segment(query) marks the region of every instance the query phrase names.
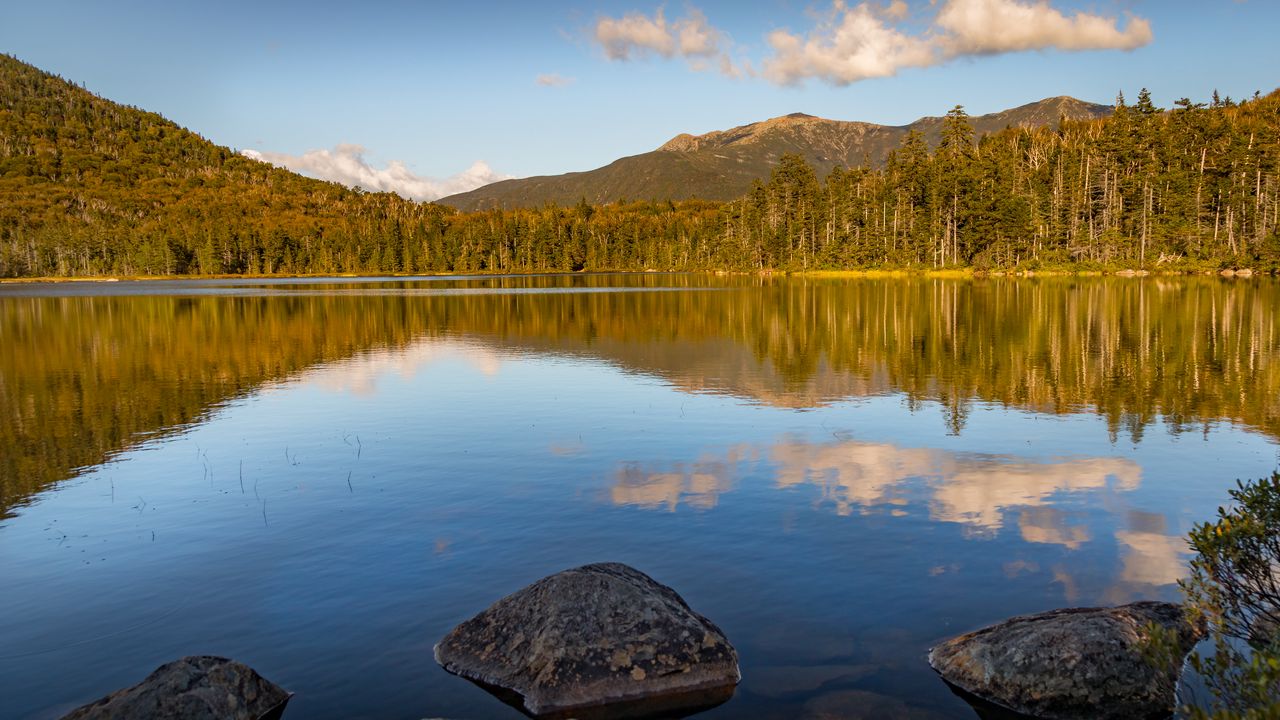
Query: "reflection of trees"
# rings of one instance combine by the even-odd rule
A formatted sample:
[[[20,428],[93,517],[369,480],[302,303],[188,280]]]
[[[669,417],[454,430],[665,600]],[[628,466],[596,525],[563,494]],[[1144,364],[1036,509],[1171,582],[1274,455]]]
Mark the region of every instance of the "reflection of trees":
[[[904,392],[912,403],[930,399],[942,403],[956,432],[975,399],[1054,414],[1088,410],[1104,415],[1113,433],[1125,432],[1137,441],[1156,416],[1163,416],[1175,432],[1218,420],[1239,421],[1275,436],[1280,434],[1280,306],[1280,286],[1270,282],[1231,283],[1209,278],[1112,281],[1094,279],[992,280],[804,280],[741,278],[731,281],[737,291],[477,297],[461,299],[449,321],[453,329],[535,349],[589,354],[644,372],[660,374],[685,390],[726,392],[784,406],[811,406],[852,396]]]
[[[1280,286],[1268,281],[1229,283],[1215,279],[849,280],[645,275],[467,279],[449,283],[303,286],[275,298],[246,291],[230,296],[0,298],[0,491],[0,509],[145,437],[195,421],[220,402],[301,370],[379,347],[400,348],[423,336],[460,335],[495,347],[586,356],[663,378],[685,391],[724,393],[786,407],[809,407],[844,398],[900,392],[912,407],[926,400],[942,403],[953,431],[960,431],[969,406],[977,400],[1048,413],[1095,412],[1105,417],[1111,431],[1138,438],[1158,415],[1176,432],[1219,420],[1235,421],[1280,437]],[[962,497],[942,506],[942,512],[968,512]],[[591,292],[621,283],[636,287],[636,292]],[[677,287],[686,292],[644,290]]]
[[[239,297],[63,297],[59,298],[0,298],[0,411],[7,420],[0,422],[0,515],[26,496],[74,473],[77,468],[93,465],[146,436],[171,431],[198,420],[218,404],[316,364],[346,358],[365,348],[405,344],[416,331],[407,320],[406,304],[377,298]]]

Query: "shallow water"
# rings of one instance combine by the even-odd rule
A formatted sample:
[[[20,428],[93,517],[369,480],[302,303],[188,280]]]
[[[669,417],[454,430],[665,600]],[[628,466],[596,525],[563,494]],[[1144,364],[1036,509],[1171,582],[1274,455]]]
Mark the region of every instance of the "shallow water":
[[[47,718],[140,679],[161,662],[195,652],[234,656],[296,693],[286,718],[518,718],[516,711],[435,665],[430,647],[455,624],[526,583],[563,568],[606,559],[630,563],[678,590],[695,609],[716,621],[739,649],[744,679],[732,700],[700,718],[791,717],[837,713],[935,718],[975,716],[926,666],[924,652],[939,639],[1017,614],[1066,606],[1173,598],[1187,559],[1183,535],[1224,501],[1235,479],[1266,475],[1280,464],[1280,284],[1262,279],[783,279],[648,274],[562,277],[178,282],[0,286],[0,717]]]

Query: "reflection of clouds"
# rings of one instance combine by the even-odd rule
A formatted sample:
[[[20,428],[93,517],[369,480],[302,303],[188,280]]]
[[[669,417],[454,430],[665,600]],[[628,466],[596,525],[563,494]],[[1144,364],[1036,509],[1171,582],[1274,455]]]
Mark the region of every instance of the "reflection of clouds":
[[[1122,561],[1121,573],[1116,583],[1108,590],[1107,598],[1116,602],[1125,602],[1131,598],[1144,596],[1150,589],[1175,584],[1186,572],[1189,546],[1185,538],[1167,533],[1166,520],[1163,515],[1139,511],[1129,511],[1127,519],[1127,529],[1116,531],[1115,535]]]
[[[1030,543],[1052,544],[1061,545],[1074,550],[1090,540],[1091,534],[1086,526],[1067,526],[1066,514],[1056,508],[1047,506],[1026,508],[1019,513],[1019,528],[1023,539]]]
[[[390,375],[397,375],[408,381],[434,363],[451,360],[461,361],[487,376],[495,376],[501,369],[502,359],[498,354],[482,346],[445,339],[431,339],[416,342],[402,348],[360,354],[336,364],[320,367],[306,374],[306,381],[324,389],[336,392],[347,392],[363,396],[374,395],[379,379]]]
[[[1110,486],[1122,491],[1136,490],[1141,482],[1141,467],[1123,458],[1072,458],[1043,462],[1016,459],[1007,456],[964,454],[925,448],[900,448],[891,444],[848,440],[820,445],[791,438],[773,444],[766,453],[745,445],[729,449],[723,459],[707,456],[689,466],[678,463],[668,469],[650,470],[631,463],[616,470],[611,496],[613,503],[674,510],[682,501],[700,509],[715,507],[719,495],[733,489],[738,463],[765,455],[773,463],[776,488],[785,489],[809,484],[818,487],[822,503],[832,503],[840,516],[875,506],[889,506],[891,515],[904,515],[906,482],[917,481],[930,492],[931,519],[959,523],[980,534],[992,534],[1003,527],[1007,510],[1019,508],[1018,527],[1025,542],[1061,545],[1073,550],[1092,539],[1088,527],[1068,524],[1069,516],[1051,505],[1061,494],[1103,490]]]
[[[1002,569],[1005,576],[1009,578],[1015,578],[1024,573],[1034,573],[1039,572],[1040,568],[1038,563],[1022,560],[1017,560],[1004,563]]]
[[[678,463],[667,471],[651,471],[635,464],[625,464],[616,471],[610,497],[614,505],[631,505],[654,509],[661,507],[673,512],[681,502],[700,510],[714,508],[718,502],[719,495],[732,489],[734,484],[734,470],[740,461],[758,459],[751,448],[736,447],[729,450],[724,460],[705,458],[688,466]]]
[[[855,506],[865,508],[894,501],[894,491],[910,479],[927,479],[932,492],[931,516],[937,520],[961,523],[986,534],[1002,528],[1006,508],[1047,506],[1056,494],[1105,489],[1113,476],[1117,490],[1135,490],[1141,482],[1141,467],[1125,458],[1066,459],[1049,462],[1017,460],[1002,456],[962,454],[933,449],[902,449],[894,445],[849,441],[821,445],[791,439],[774,444],[768,456],[778,464],[775,476],[777,485],[784,488],[807,483],[820,487],[823,500],[833,502],[839,515],[848,515]],[[1020,522],[1024,537],[1031,542],[1056,543],[1074,547],[1089,539],[1086,528],[1066,528],[1063,515],[1025,513]]]
[[[749,445],[732,447],[722,456],[707,455],[690,464],[677,463],[655,471],[636,464],[624,464],[613,474],[612,503],[673,511],[682,503],[701,510],[715,508],[721,495],[734,489],[741,464],[766,459],[773,465],[774,486],[781,489],[816,486],[821,501],[843,516],[879,507],[895,516],[907,514],[904,507],[926,498],[931,520],[961,524],[968,535],[993,536],[1015,517],[1019,536],[1026,543],[1055,545],[1074,552],[1094,540],[1093,531],[1073,513],[1054,506],[1073,494],[1105,491],[1132,492],[1142,483],[1141,466],[1125,458],[1069,458],[1041,461],[998,455],[985,455],[848,440],[819,444],[788,438],[764,448]],[[1119,603],[1150,595],[1152,590],[1174,584],[1186,571],[1187,544],[1183,537],[1168,534],[1164,515],[1121,509],[1123,529],[1114,532],[1122,568],[1104,595],[1108,601]],[[1069,602],[1074,604],[1094,582],[1087,576],[1078,580],[1063,563],[1046,568]],[[1042,572],[1041,564],[1021,559],[1004,563],[1001,570],[1008,579]],[[931,576],[958,571],[958,565],[937,565],[930,570]]]
[[[965,523],[987,531],[995,531],[1002,527],[1005,508],[1047,505],[1055,494],[1106,489],[1109,477],[1115,477],[1118,490],[1131,491],[1137,489],[1141,480],[1141,469],[1135,462],[1120,458],[1066,459],[1054,462],[1015,461],[993,456],[969,456],[957,461],[942,474],[935,489],[931,513],[935,519]]]
[[[1121,549],[1123,564],[1120,580],[1123,584],[1134,586],[1162,586],[1172,584],[1185,575],[1188,546],[1186,538],[1158,533],[1126,530],[1116,531],[1116,540]]]
[[[850,441],[821,445],[791,440],[774,444],[768,455],[777,465],[775,480],[780,489],[808,483],[820,487],[823,501],[833,502],[839,515],[849,515],[853,507],[877,505],[892,501],[891,492],[907,478],[937,475],[944,452],[925,449],[901,449],[889,444],[876,444]]]
[[[1058,564],[1052,567],[1053,581],[1062,585],[1064,598],[1068,603],[1075,604],[1080,596],[1080,591],[1077,583],[1075,579],[1062,564]]]

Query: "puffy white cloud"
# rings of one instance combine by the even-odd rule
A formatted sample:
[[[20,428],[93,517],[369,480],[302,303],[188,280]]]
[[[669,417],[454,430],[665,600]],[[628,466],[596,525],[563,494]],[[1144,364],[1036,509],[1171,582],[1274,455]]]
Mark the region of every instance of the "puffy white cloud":
[[[710,25],[702,11],[690,7],[686,16],[672,22],[667,21],[662,8],[658,8],[651,17],[639,12],[628,13],[620,18],[602,17],[597,20],[594,31],[594,40],[602,47],[608,59],[624,61],[655,54],[666,58],[681,57],[689,61],[693,69],[701,71],[715,66],[726,75],[737,76],[740,72],[725,50],[730,44],[726,34]]]
[[[402,161],[392,160],[383,168],[374,167],[364,158],[365,147],[354,144],[341,144],[330,150],[320,149],[307,151],[301,155],[246,149],[241,152],[246,156],[313,177],[367,190],[392,192],[408,199],[421,201],[432,200],[469,190],[511,177],[496,172],[483,161],[477,161],[465,171],[444,179],[438,179],[420,176],[412,172]]]
[[[651,55],[685,58],[695,71],[718,67],[726,76],[757,75],[784,86],[814,79],[841,86],[867,79],[893,76],[903,69],[939,65],[960,57],[1037,50],[1075,51],[1113,49],[1130,50],[1149,44],[1154,38],[1149,20],[1130,15],[1122,30],[1119,18],[1081,11],[1068,14],[1053,7],[1050,0],[932,0],[916,14],[905,0],[868,0],[851,4],[843,0],[833,0],[828,13],[817,18],[814,26],[800,33],[778,28],[766,36],[769,53],[756,72],[748,61],[733,61],[734,47],[727,34],[713,27],[699,10],[691,7],[684,18],[669,23],[660,7],[651,17],[634,11],[619,18],[603,17],[596,22],[594,37],[610,60],[629,60]]]
[[[574,82],[574,78],[563,76],[556,73],[538,74],[535,79],[535,83],[540,86],[549,87],[562,87],[570,85]]]
[[[595,39],[603,48],[607,57],[612,60],[628,60],[635,56],[644,55],[652,52],[668,57],[672,56],[676,47],[675,39],[665,19],[663,11],[660,7],[652,19],[641,13],[635,12],[626,14],[621,18],[603,17],[598,20],[595,29]]]
[[[907,12],[902,5],[894,5],[887,9],[879,5],[865,2],[849,8],[842,0],[836,0],[829,15],[803,36],[780,29],[769,34],[767,40],[774,54],[763,62],[763,76],[779,84],[791,85],[813,77],[837,85],[845,85],[865,79],[891,76],[906,67],[922,67],[935,64],[938,58],[935,44],[929,39],[905,33],[894,26],[893,17]]]
[[[1116,18],[1082,12],[1067,15],[1052,7],[1047,0],[1028,1],[1010,0],[948,0],[939,11],[934,24],[943,31],[940,41],[947,52],[953,55],[1001,53],[1045,49],[1055,49],[1072,51],[1106,49],[1132,50],[1150,43],[1153,37],[1150,23],[1143,18],[1131,17],[1122,31]]]
[[[672,27],[676,40],[676,46],[680,55],[688,57],[710,57],[716,55],[719,51],[720,40],[722,33],[709,25],[704,15],[696,9],[690,9],[688,17],[676,22]]]

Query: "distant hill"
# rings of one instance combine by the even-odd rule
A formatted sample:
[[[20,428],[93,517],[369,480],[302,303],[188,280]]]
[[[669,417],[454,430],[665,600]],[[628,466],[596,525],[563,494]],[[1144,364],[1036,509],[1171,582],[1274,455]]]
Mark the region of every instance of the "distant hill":
[[[585,198],[591,204],[622,200],[691,199],[730,200],[745,194],[755,179],[766,179],[780,156],[788,152],[802,155],[821,177],[837,166],[879,165],[910,131],[920,131],[933,146],[939,141],[943,117],[926,117],[904,126],[887,126],[862,122],[831,120],[800,113],[793,114],[697,136],[682,133],[652,152],[622,158],[595,170],[503,181],[442,199],[438,202],[468,211],[502,207],[528,207],[551,203],[567,206]],[[1111,106],[1094,104],[1067,97],[1054,97],[996,113],[972,117],[970,121],[978,135],[1018,126],[1032,127],[1056,124],[1062,116],[1072,120],[1103,117],[1113,111]]]

